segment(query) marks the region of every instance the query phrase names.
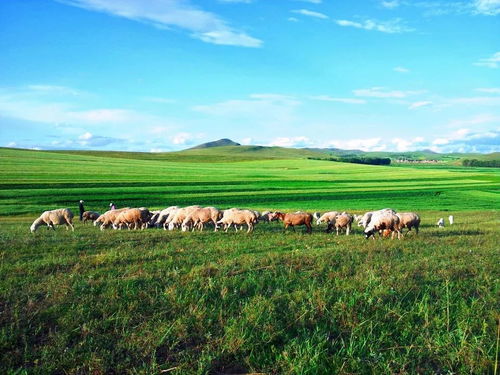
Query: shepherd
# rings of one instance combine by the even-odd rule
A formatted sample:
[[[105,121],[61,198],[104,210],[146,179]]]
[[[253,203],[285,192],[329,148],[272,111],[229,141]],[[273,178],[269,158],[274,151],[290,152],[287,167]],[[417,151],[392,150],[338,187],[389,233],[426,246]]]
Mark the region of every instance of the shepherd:
[[[82,200],[80,200],[79,203],[79,213],[80,221],[84,220],[83,219],[83,213],[85,212],[84,205],[83,206],[84,201]]]

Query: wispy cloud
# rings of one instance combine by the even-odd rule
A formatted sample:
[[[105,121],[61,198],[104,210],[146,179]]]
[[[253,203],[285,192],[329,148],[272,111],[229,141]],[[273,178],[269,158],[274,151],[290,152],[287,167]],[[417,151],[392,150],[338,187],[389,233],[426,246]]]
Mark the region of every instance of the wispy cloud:
[[[308,138],[308,137],[303,136],[300,136],[296,137],[280,137],[275,139],[269,143],[269,146],[290,147],[306,147],[311,146],[315,143]]]
[[[496,123],[500,126],[500,115],[484,114],[480,114],[469,118],[453,120],[447,125],[452,128],[454,127],[475,126],[479,125]]]
[[[305,9],[299,9],[297,10],[292,10],[293,13],[300,14],[305,16],[323,19],[326,19],[330,18],[326,15],[322,13]]]
[[[306,3],[317,4],[321,4],[322,2],[322,0],[296,0],[294,1],[308,2]]]
[[[431,101],[419,101],[412,103],[409,107],[409,109],[413,110],[416,109],[429,106],[433,104],[432,103]]]
[[[367,100],[356,98],[343,98],[333,97],[325,95],[319,95],[317,96],[311,96],[310,99],[314,100],[332,102],[336,102],[350,104],[365,104]]]
[[[476,12],[479,14],[488,15],[494,16],[500,14],[500,0],[476,0],[474,3]]]
[[[356,96],[366,97],[383,98],[394,98],[398,99],[405,98],[409,96],[421,94],[426,92],[422,90],[416,91],[406,90],[408,91],[396,90],[388,90],[383,87],[372,87],[374,88],[352,90]]]
[[[485,93],[494,94],[500,94],[500,88],[477,88],[476,91]]]
[[[385,33],[401,33],[414,31],[415,30],[405,25],[400,18],[398,18],[388,21],[378,21],[369,19],[361,21],[341,20],[334,20],[339,26],[348,27],[352,27],[365,30],[372,31],[377,31]]]
[[[262,46],[262,41],[232,27],[224,20],[215,14],[203,10],[183,0],[169,0],[165,1],[157,0],[144,1],[128,0],[59,0],[60,2],[89,10],[111,14],[116,16],[147,23],[163,29],[177,28],[188,31],[192,37],[196,38],[208,43],[247,47],[258,47]]]
[[[497,69],[499,67],[500,61],[500,52],[496,52],[490,57],[481,59],[473,65],[479,66]]]
[[[392,69],[395,71],[401,73],[406,73],[410,72],[410,70],[404,67],[398,66]]]
[[[396,8],[400,6],[400,1],[398,0],[394,0],[390,1],[383,1],[381,2],[381,6],[385,8],[392,9]]]
[[[345,140],[334,140],[327,142],[327,147],[331,147],[349,150],[375,151],[383,151],[387,149],[387,145],[383,143],[382,138],[377,137],[373,138],[364,138]]]

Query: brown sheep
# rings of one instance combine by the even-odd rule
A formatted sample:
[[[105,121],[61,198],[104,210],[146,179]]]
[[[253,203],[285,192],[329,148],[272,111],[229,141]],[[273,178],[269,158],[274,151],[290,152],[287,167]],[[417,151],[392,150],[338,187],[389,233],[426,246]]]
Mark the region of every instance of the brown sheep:
[[[413,228],[415,228],[416,235],[419,232],[420,218],[417,214],[412,212],[407,212],[409,213],[399,213],[395,214],[400,218],[399,228],[402,234],[404,228],[405,228],[409,229],[408,230],[407,234]]]
[[[339,231],[343,229],[345,229],[347,235],[351,234],[350,233],[353,220],[353,216],[350,215],[344,212],[336,217],[334,227],[335,225],[337,235],[339,235]]]
[[[223,224],[226,233],[232,225],[242,225],[246,224],[248,228],[247,233],[253,231],[255,225],[258,221],[258,217],[256,213],[250,210],[243,210],[232,208],[233,209],[224,210],[222,218],[216,224]]]
[[[311,234],[312,230],[312,226],[311,224],[313,220],[313,216],[311,214],[302,212],[298,213],[289,213],[275,212],[269,215],[271,219],[276,218],[283,221],[285,231],[289,227],[293,228],[298,225],[302,225],[306,226],[306,232]]]
[[[203,230],[204,224],[211,222],[213,223],[215,227],[214,231],[217,231],[218,227],[217,222],[222,216],[222,212],[214,207],[207,207],[203,208],[199,208],[194,210],[186,216],[181,225],[182,231],[187,231],[192,224],[193,230],[197,227],[201,231]]]
[[[59,209],[47,211],[43,212],[41,216],[32,223],[30,229],[33,234],[37,229],[39,227],[43,225],[47,225],[48,229],[53,228],[51,229],[55,230],[55,225],[66,225],[67,231],[70,227],[74,232],[74,227],[72,221],[74,215],[70,209],[65,208]]]
[[[133,230],[138,228],[145,229],[144,223],[146,225],[151,217],[149,210],[145,208],[133,208],[121,212],[116,218],[113,223],[113,229],[119,229],[122,225],[126,225],[130,230],[133,226]]]
[[[125,208],[117,209],[106,211],[104,214],[100,215],[96,221],[94,221],[94,226],[96,226],[100,225],[100,229],[103,230],[108,227],[111,226],[121,212],[122,212],[131,208],[127,207]]]
[[[82,215],[83,222],[84,224],[89,220],[93,222],[98,219],[100,215],[98,212],[92,211],[85,211]]]

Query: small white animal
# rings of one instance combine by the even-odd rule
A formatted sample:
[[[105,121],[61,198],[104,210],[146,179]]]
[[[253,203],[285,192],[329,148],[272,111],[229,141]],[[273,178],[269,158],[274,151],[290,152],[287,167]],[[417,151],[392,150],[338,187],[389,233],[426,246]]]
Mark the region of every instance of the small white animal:
[[[449,219],[448,217],[450,225],[453,225],[454,221],[454,217],[453,215],[449,215]]]
[[[437,226],[441,228],[443,228],[445,223],[444,220],[444,218],[440,218],[437,223]]]

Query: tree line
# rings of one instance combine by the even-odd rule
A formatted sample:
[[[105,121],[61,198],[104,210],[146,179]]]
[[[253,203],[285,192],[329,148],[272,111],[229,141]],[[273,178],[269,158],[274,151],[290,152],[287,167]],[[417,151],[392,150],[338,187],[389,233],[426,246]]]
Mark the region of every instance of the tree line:
[[[307,159],[318,160],[325,160],[337,162],[350,163],[360,164],[379,165],[391,165],[391,158],[364,157],[347,157],[325,158],[318,158],[310,157]]]
[[[465,160],[462,160],[462,165],[466,167],[493,167],[500,168],[500,161],[499,159],[489,160],[467,159],[463,159]]]

